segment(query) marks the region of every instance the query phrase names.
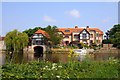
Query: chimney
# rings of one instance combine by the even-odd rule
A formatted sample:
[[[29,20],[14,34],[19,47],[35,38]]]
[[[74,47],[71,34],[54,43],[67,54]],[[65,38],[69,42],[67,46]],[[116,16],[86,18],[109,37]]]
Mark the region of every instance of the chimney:
[[[89,28],[89,26],[85,27],[88,28]]]
[[[76,28],[78,28],[77,24],[75,27]]]

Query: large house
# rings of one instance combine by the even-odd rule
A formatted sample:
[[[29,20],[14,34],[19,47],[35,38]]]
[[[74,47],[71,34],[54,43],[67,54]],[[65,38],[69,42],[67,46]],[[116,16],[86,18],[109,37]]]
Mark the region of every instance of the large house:
[[[96,43],[98,45],[102,43],[103,37],[103,33],[100,29],[96,28],[91,28],[88,26],[85,28],[78,28],[78,26],[75,26],[75,28],[58,28],[58,33],[62,35],[63,35],[63,37],[62,44],[67,45],[72,42],[78,42],[90,45],[93,43]]]

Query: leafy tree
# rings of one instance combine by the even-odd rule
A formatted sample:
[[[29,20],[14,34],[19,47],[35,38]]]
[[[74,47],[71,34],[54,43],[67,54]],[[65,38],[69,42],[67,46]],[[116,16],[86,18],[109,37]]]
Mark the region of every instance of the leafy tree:
[[[26,33],[28,36],[29,37],[30,37],[39,29],[43,29],[40,27],[36,27],[32,29],[31,28],[22,32]]]
[[[23,50],[24,47],[27,46],[28,42],[28,37],[26,33],[22,33],[16,30],[14,30],[9,32],[8,32],[5,37],[5,39],[6,47],[8,51],[13,51],[11,52],[16,51]]]
[[[52,45],[56,45],[60,43],[62,38],[62,37],[59,33],[58,35],[57,26],[53,26],[53,27],[49,25],[45,28],[44,29],[50,36],[50,40]]]
[[[112,29],[111,29],[109,33],[110,39],[115,46],[116,44],[116,47],[120,48],[120,24],[116,25],[114,25]]]

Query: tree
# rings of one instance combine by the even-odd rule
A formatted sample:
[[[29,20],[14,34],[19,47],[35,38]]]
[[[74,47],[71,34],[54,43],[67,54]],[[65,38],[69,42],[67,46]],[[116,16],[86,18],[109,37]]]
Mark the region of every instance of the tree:
[[[43,29],[40,27],[36,27],[32,29],[31,28],[22,32],[26,33],[28,36],[29,37],[30,37],[39,29]]]
[[[106,38],[101,42],[104,44],[111,44],[110,35],[110,31],[108,29],[107,32],[106,32],[104,37]]]
[[[116,44],[116,47],[120,48],[120,24],[116,25],[115,24],[111,30],[110,29],[109,35],[110,39],[115,46]]]
[[[9,51],[13,51],[11,52],[15,51],[18,51],[23,50],[24,47],[28,45],[28,37],[26,33],[22,33],[16,30],[15,30],[8,32],[5,37],[6,49]]]
[[[52,43],[52,45],[55,45],[60,44],[62,37],[59,33],[58,35],[57,26],[53,26],[53,27],[49,25],[45,28],[44,29],[50,36],[50,40]]]

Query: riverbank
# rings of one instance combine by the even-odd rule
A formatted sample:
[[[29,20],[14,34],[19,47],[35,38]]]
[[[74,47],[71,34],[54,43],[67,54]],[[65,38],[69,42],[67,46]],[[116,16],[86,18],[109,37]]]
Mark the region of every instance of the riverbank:
[[[7,64],[3,65],[2,70],[3,70],[2,77],[4,79],[12,79],[29,78],[39,79],[44,78],[69,78],[67,79],[72,78],[115,78],[117,79],[119,77],[118,72],[120,71],[118,71],[120,67],[119,61],[116,59],[110,59],[106,61],[100,61],[102,62],[95,61],[85,60],[82,62],[76,62],[72,61],[71,63],[71,61],[66,63],[67,64],[61,63],[53,63],[46,61],[39,61],[41,62],[36,61],[25,64]]]

